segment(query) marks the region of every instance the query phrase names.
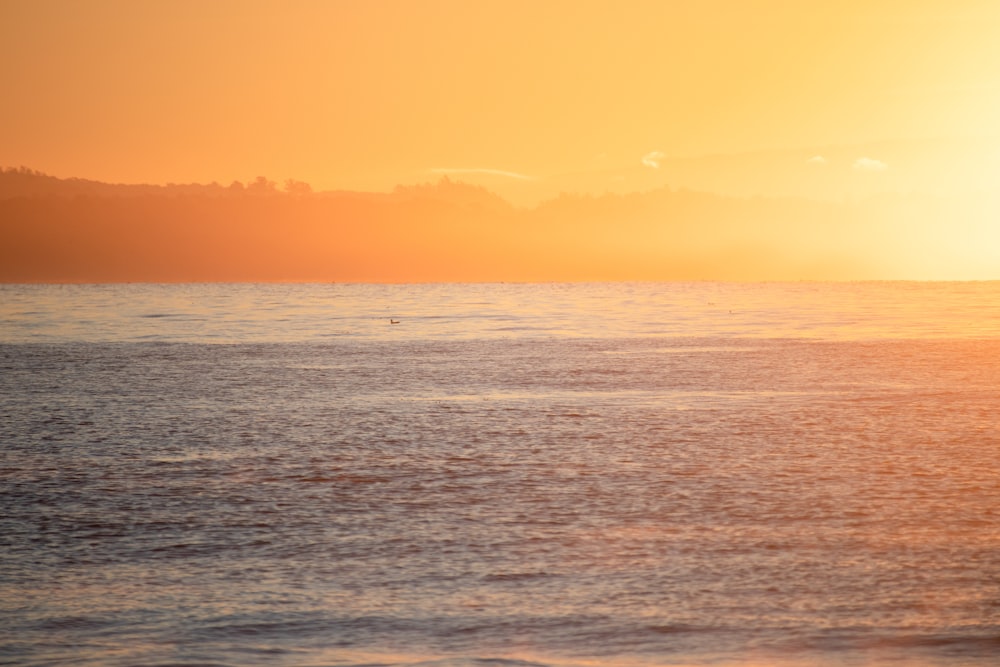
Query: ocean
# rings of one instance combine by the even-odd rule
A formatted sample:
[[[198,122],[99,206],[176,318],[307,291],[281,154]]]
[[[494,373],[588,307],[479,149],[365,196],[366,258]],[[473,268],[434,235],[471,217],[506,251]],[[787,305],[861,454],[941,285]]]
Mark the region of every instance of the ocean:
[[[646,667],[653,665],[979,667],[1000,663],[1000,283],[704,283],[389,285],[316,284],[0,285],[0,665]]]

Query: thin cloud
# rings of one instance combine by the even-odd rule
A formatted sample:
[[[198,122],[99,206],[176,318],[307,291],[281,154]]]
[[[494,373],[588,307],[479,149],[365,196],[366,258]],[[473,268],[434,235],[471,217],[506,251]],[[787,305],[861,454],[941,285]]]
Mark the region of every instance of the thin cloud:
[[[805,160],[806,164],[819,166],[823,166],[827,165],[829,161],[821,155],[817,155]]]
[[[487,175],[499,176],[509,178],[520,180],[535,180],[533,177],[519,173],[501,170],[485,168],[433,168],[428,171],[438,174],[464,174]]]
[[[663,152],[659,151],[652,151],[641,158],[641,163],[645,166],[656,169],[660,168],[660,162],[665,156]]]
[[[879,172],[887,170],[888,166],[886,163],[876,159],[865,157],[861,157],[854,162],[852,166],[854,169],[862,171]]]

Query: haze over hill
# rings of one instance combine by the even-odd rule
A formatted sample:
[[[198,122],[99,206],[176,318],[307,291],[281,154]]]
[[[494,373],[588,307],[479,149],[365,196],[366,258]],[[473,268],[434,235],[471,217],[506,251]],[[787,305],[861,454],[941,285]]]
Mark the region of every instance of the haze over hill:
[[[514,203],[530,206],[563,192],[598,195],[609,193],[625,194],[670,186],[733,196],[800,197],[832,201],[870,197],[875,195],[923,193],[951,197],[974,195],[996,189],[1000,170],[1000,142],[971,139],[941,139],[933,140],[899,140],[791,149],[680,157],[658,150],[636,156],[631,164],[610,165],[607,156],[596,156],[585,169],[549,175],[525,175],[485,170],[441,169],[436,172],[490,188]]]
[[[59,179],[26,168],[0,171],[0,280],[7,282],[204,281],[481,281],[630,280],[995,279],[1000,253],[994,230],[999,199],[990,193],[960,196],[883,194],[856,200],[828,201],[792,197],[726,196],[664,186],[630,194],[564,194],[531,207],[516,207],[487,189],[445,177],[432,184],[397,186],[391,193],[314,192],[308,184],[292,180],[280,185],[260,176],[246,184],[122,185],[79,179]]]

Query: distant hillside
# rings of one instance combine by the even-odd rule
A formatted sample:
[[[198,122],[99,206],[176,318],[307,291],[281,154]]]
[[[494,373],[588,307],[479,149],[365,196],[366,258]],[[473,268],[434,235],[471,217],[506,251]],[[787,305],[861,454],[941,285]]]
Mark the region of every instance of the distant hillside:
[[[444,179],[434,184],[399,186],[391,193],[315,192],[305,183],[287,182],[281,187],[261,176],[245,185],[116,185],[78,179],[60,179],[23,168],[0,170],[0,282],[235,281],[494,281],[727,279],[732,280],[860,279],[949,277],[1000,278],[1000,236],[994,231],[1000,210],[996,195],[961,199],[905,195],[884,195],[853,202],[826,202],[795,198],[731,197],[663,187],[640,194],[563,195],[530,208],[516,208],[485,188]]]
[[[0,171],[0,198],[55,196],[122,196],[162,192],[163,187],[144,185],[116,185],[76,178],[62,179],[24,167],[18,168],[7,168]]]
[[[245,184],[239,181],[224,186],[217,183],[203,184],[171,184],[161,185],[139,184],[112,184],[79,178],[60,178],[25,167],[0,169],[0,200],[21,197],[97,197],[186,196],[216,197],[253,196],[340,197],[374,199],[392,198],[397,199],[433,199],[467,204],[506,207],[507,203],[497,195],[480,186],[451,181],[447,176],[435,184],[398,185],[392,193],[374,193],[345,191],[315,192],[308,183],[290,180],[281,185],[260,175]]]

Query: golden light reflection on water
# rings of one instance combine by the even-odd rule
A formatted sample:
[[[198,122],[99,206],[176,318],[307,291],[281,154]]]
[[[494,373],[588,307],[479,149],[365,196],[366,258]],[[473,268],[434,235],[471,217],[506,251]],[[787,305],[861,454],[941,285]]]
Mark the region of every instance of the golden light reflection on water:
[[[0,341],[80,341],[294,342],[358,338],[384,340],[563,337],[778,338],[845,340],[904,338],[986,338],[1000,335],[1000,282],[938,283],[905,282],[831,283],[635,283],[412,285],[289,284],[113,285],[0,285]],[[704,351],[719,351],[720,345],[708,345]]]
[[[990,308],[997,285],[709,285],[517,286],[492,302],[486,286],[350,287],[333,300],[327,286],[280,288],[296,302],[292,311],[270,313],[251,325],[228,314],[233,303],[250,302],[242,288],[204,287],[223,307],[218,328],[230,344],[263,338],[261,345],[163,344],[199,335],[161,316],[163,339],[134,345],[134,329],[106,343],[3,344],[2,363],[5,522],[3,555],[18,578],[0,583],[0,611],[40,656],[66,655],[63,646],[78,641],[78,658],[126,655],[127,661],[312,664],[446,664],[499,667],[519,659],[551,666],[688,664],[988,666],[995,655],[998,561],[996,450],[1000,337],[937,337],[942,327],[920,318],[918,304],[971,319]],[[272,328],[302,316],[297,336],[316,335],[325,319],[319,303],[346,299],[366,314],[387,308],[367,301],[374,294],[409,302],[413,311],[398,326],[354,314],[359,335],[334,341],[275,343]],[[728,335],[707,316],[709,292],[765,304],[790,338]],[[816,311],[842,312],[846,295],[872,306],[891,294],[913,301],[897,309],[913,321],[870,319],[859,340],[843,340],[842,317],[812,320]],[[538,313],[551,306],[560,323],[599,333],[591,315],[602,313],[608,335],[538,335]],[[704,327],[707,337],[642,334],[684,316],[685,332]],[[440,310],[440,293],[468,306],[475,299],[480,315]],[[507,310],[512,295],[535,296],[523,311]],[[159,285],[127,288],[155,299]],[[795,308],[805,300],[814,306],[807,318]],[[132,312],[159,312],[147,302]]]

